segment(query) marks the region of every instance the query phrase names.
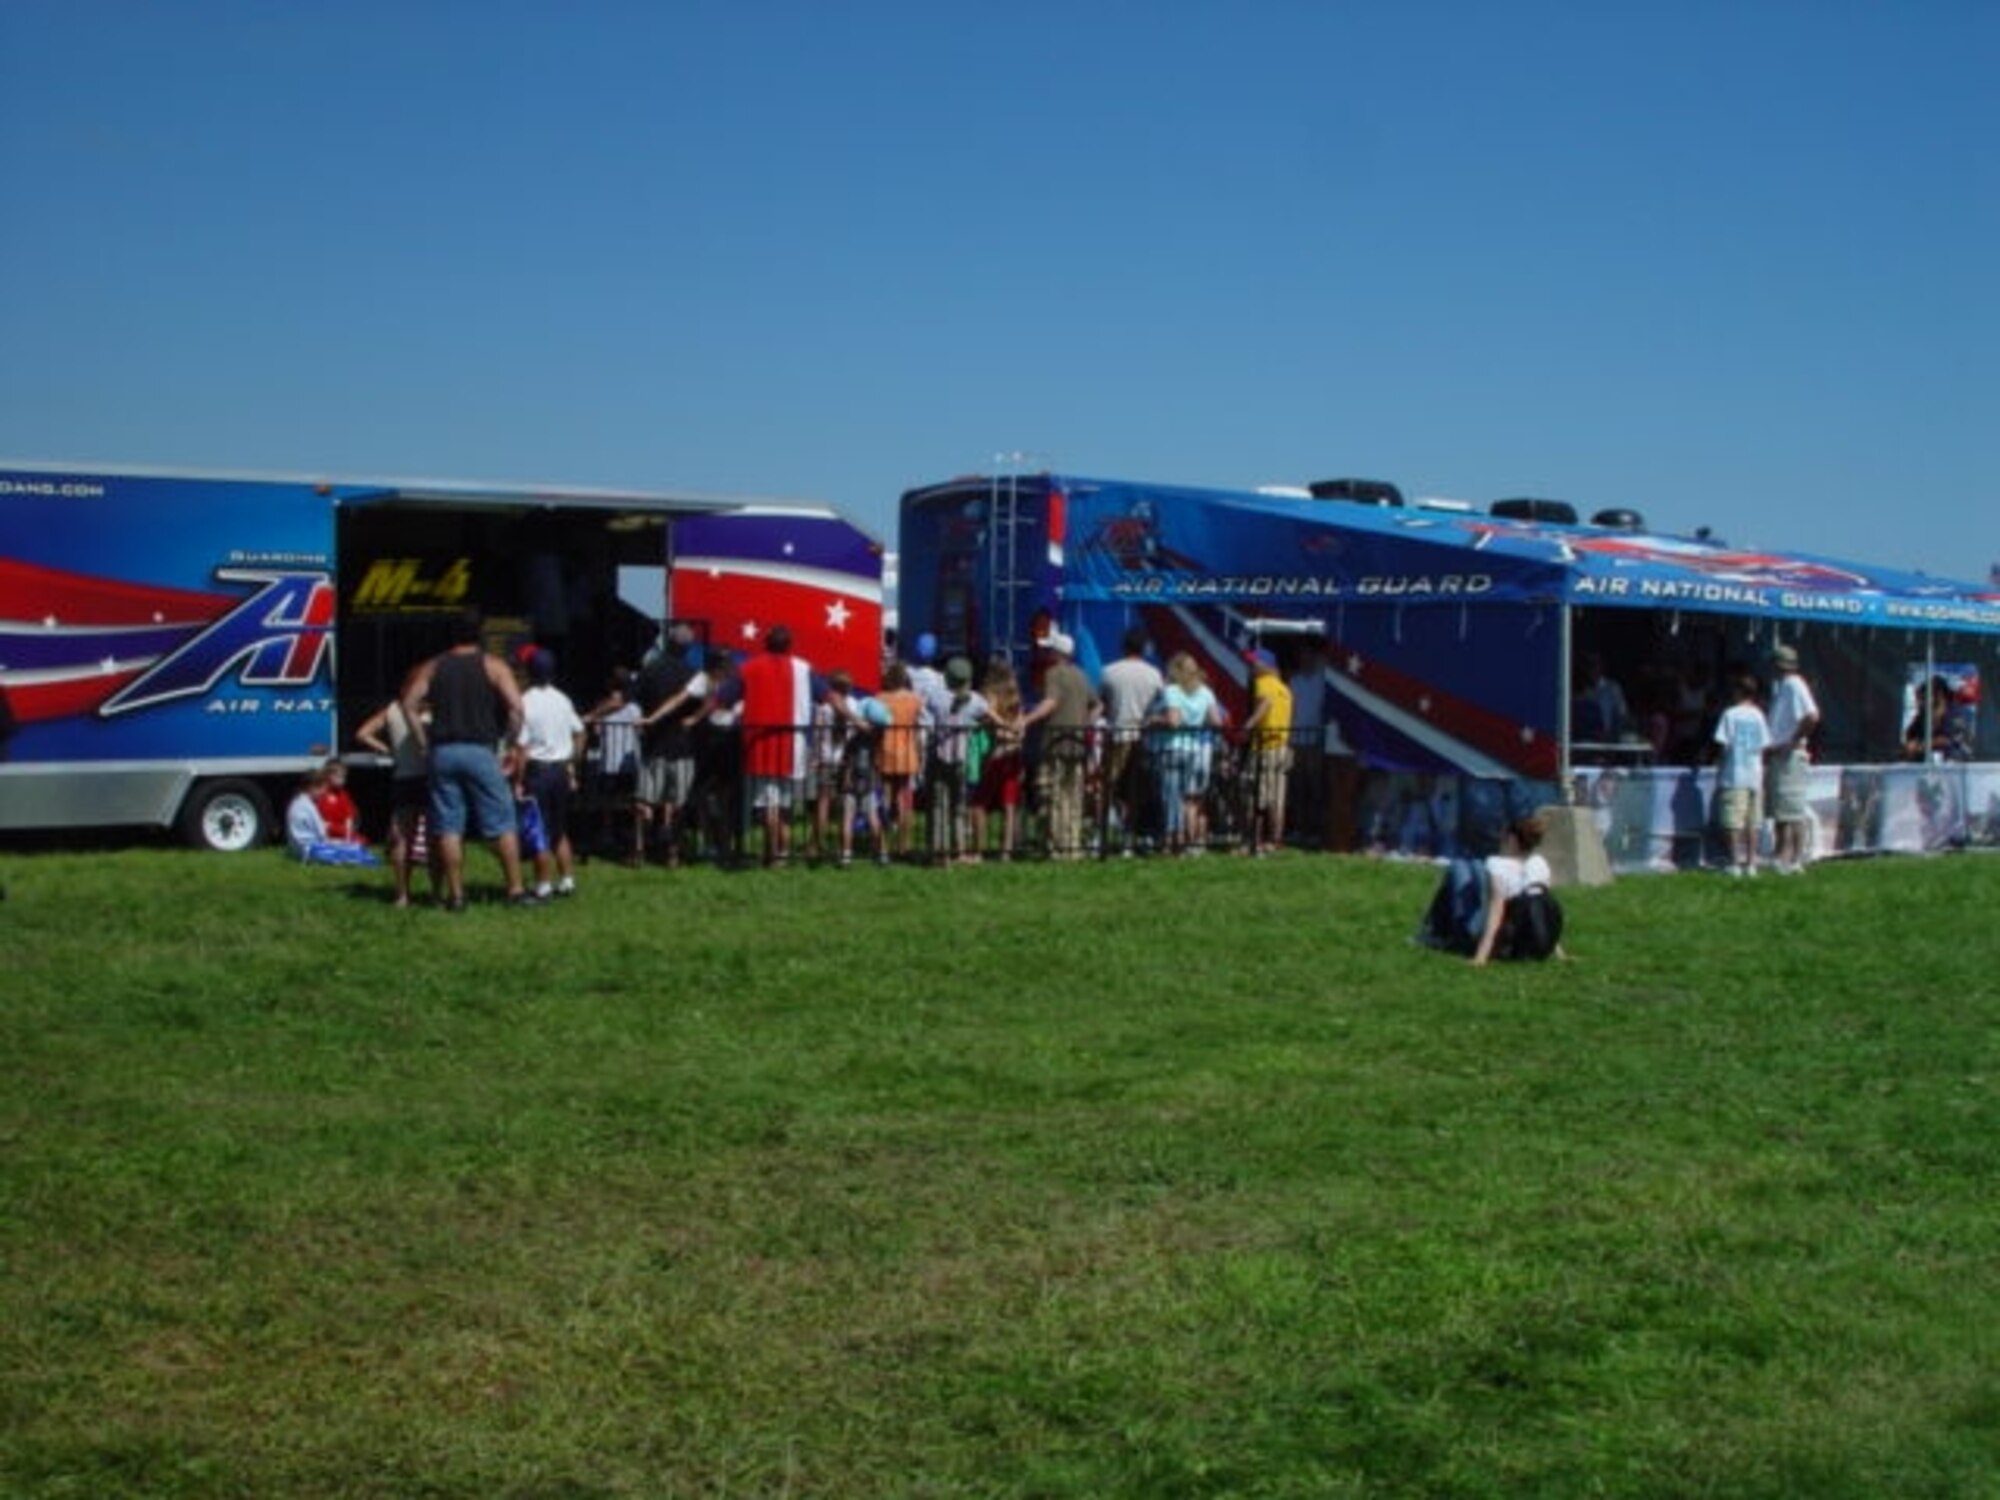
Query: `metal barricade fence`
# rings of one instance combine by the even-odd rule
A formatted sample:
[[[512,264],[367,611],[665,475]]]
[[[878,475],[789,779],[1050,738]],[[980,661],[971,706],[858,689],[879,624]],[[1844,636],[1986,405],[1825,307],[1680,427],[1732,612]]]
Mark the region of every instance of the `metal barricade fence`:
[[[835,735],[823,721],[773,733],[799,732],[808,746],[807,773],[783,791],[778,842],[786,859],[804,862],[887,859],[940,865],[978,860],[1107,858],[1217,850],[1268,851],[1296,838],[1317,846],[1317,730],[1265,740],[1225,728],[1148,726],[1134,730],[1041,728],[1023,744],[986,725],[925,726],[908,811],[884,777],[869,734],[856,730]],[[718,734],[698,755],[692,791],[677,820],[684,857],[719,863],[776,861],[779,850],[743,776],[740,737]]]

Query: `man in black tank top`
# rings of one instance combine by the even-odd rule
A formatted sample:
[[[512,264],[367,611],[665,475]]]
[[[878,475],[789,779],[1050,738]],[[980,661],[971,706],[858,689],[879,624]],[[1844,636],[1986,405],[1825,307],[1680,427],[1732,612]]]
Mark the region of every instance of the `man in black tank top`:
[[[536,904],[524,887],[512,793],[501,768],[496,747],[516,741],[522,722],[522,697],[510,671],[482,647],[483,623],[477,611],[469,611],[455,623],[452,647],[415,670],[401,698],[404,713],[428,754],[430,835],[437,851],[447,911],[464,909],[464,838],[469,829],[493,842],[503,869],[508,902],[517,905]],[[427,700],[431,709],[428,729],[424,728],[421,709]]]

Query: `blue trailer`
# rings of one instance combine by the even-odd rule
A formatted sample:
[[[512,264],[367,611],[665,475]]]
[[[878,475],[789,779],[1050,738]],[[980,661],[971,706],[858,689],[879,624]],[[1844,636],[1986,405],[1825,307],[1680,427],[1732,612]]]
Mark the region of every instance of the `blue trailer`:
[[[1813,660],[1826,719],[1819,750],[1829,763],[1893,761],[1901,749],[1911,661],[2000,664],[2000,590],[1883,568],[1649,531],[1632,511],[1605,511],[1594,525],[1553,518],[1547,503],[1496,503],[1491,512],[1407,504],[1386,485],[1362,493],[1237,491],[1038,473],[971,476],[914,489],[901,497],[898,622],[906,638],[930,630],[947,650],[1004,658],[1035,672],[1034,640],[1053,622],[1078,640],[1082,663],[1093,672],[1114,656],[1128,627],[1142,626],[1161,652],[1189,650],[1224,697],[1242,705],[1248,687],[1243,649],[1260,643],[1321,680],[1332,737],[1367,769],[1565,785],[1575,768],[1645,750],[1590,740],[1573,720],[1572,667],[1586,655],[1604,657],[1636,693],[1658,672],[1688,670],[1714,685],[1735,665],[1760,666],[1781,638]],[[1978,715],[1978,759],[2000,759],[2000,722]]]
[[[530,638],[555,649],[573,696],[595,695],[614,666],[635,664],[669,614],[677,549],[699,554],[698,616],[680,611],[718,644],[736,647],[752,621],[739,602],[798,611],[796,629],[838,619],[856,661],[878,662],[882,547],[826,507],[696,494],[124,470],[0,462],[0,688],[17,729],[0,754],[0,830],[133,826],[179,829],[194,844],[229,851],[266,841],[285,790],[310,766],[349,747],[344,736],[395,694],[406,669],[445,645],[452,617],[469,604],[484,610],[498,646]],[[621,579],[650,579],[654,594],[635,605],[621,599]],[[799,555],[817,559],[811,571],[789,565]]]

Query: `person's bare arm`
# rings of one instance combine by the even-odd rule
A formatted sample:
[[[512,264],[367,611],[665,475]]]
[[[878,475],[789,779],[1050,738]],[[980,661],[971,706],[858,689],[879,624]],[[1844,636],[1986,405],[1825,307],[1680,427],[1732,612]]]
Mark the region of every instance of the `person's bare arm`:
[[[355,742],[380,755],[393,754],[391,746],[381,737],[388,724],[388,707],[384,706],[363,723],[355,732]]]
[[[412,675],[402,694],[400,701],[412,735],[420,749],[428,749],[428,734],[423,724],[421,713],[422,704],[428,696],[436,664],[435,657],[420,666]]]
[[[1474,966],[1484,966],[1490,961],[1504,917],[1505,904],[1494,892],[1491,873],[1482,868],[1480,877],[1486,889],[1485,921],[1477,947],[1469,962]]]
[[[520,691],[511,671],[498,659],[488,655],[484,660],[487,677],[505,704],[507,720],[502,741],[510,745],[518,740],[524,718],[524,709]]]

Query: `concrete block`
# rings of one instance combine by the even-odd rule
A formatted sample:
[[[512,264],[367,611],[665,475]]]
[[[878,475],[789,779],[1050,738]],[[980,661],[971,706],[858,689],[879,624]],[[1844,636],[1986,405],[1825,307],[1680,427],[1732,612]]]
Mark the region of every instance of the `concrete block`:
[[[1610,884],[1614,877],[1600,831],[1589,809],[1566,805],[1553,805],[1539,810],[1537,816],[1544,823],[1545,833],[1540,851],[1549,864],[1555,886],[1597,886]]]

